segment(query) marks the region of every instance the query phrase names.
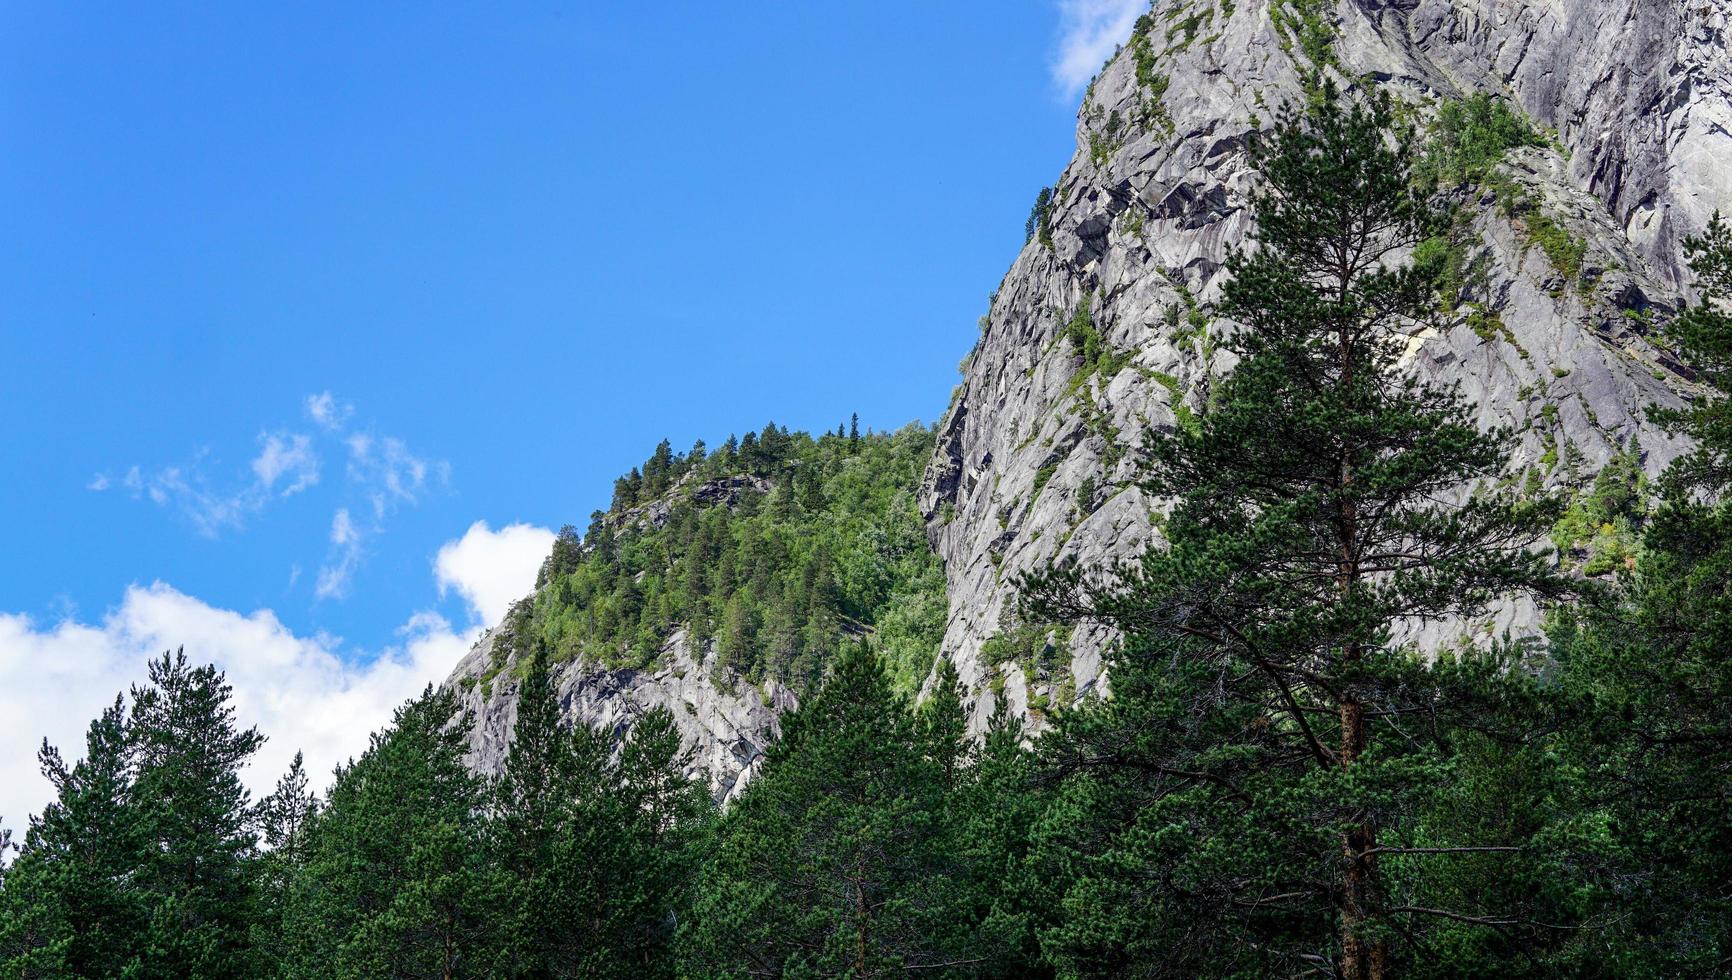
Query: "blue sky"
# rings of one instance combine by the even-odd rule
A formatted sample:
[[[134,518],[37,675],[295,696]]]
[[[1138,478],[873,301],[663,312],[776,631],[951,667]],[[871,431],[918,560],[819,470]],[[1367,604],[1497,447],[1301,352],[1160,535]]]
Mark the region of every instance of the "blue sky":
[[[605,506],[612,480],[668,436],[678,448],[775,421],[797,428],[831,427],[856,411],[865,425],[888,427],[941,414],[989,294],[1018,250],[1029,203],[1071,157],[1076,92],[1145,4],[1120,0],[1015,3],[723,4],[8,4],[0,36],[0,514],[0,676],[15,692],[13,740],[64,714],[44,681],[102,699],[137,668],[138,650],[183,640],[245,680],[291,688],[281,669],[330,674],[307,698],[349,694],[358,666],[386,659],[402,670],[376,694],[386,701],[421,674],[441,674],[514,590],[551,529]],[[276,642],[279,675],[240,662]]]

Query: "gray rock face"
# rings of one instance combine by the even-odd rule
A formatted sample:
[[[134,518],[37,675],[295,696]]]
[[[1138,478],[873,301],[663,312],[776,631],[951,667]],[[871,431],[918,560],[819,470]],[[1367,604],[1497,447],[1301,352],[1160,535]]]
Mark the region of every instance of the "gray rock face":
[[[1675,308],[1684,292],[1679,242],[1732,200],[1725,5],[1616,0],[1592,3],[1432,0],[1329,4],[1332,66],[1310,63],[1286,2],[1159,3],[1147,49],[1126,48],[1096,77],[1080,111],[1076,155],[1055,186],[1050,246],[1031,240],[1005,276],[941,431],[921,496],[933,542],[946,564],[951,607],[944,651],[978,695],[972,722],[982,726],[1000,689],[1016,708],[1071,692],[1071,686],[984,662],[980,646],[1000,630],[1016,574],[1067,556],[1091,565],[1133,555],[1153,541],[1152,502],[1133,486],[1139,434],[1199,408],[1220,363],[1197,338],[1191,310],[1205,323],[1227,252],[1247,239],[1247,135],[1303,96],[1314,73],[1379,80],[1423,113],[1444,99],[1483,91],[1507,95],[1541,124],[1557,126],[1560,148],[1513,153],[1502,170],[1547,217],[1585,244],[1580,278],[1559,273],[1523,218],[1502,216],[1489,200],[1467,203],[1477,240],[1469,259],[1481,269],[1460,315],[1414,329],[1408,356],[1422,374],[1459,381],[1483,422],[1517,432],[1513,464],[1559,478],[1547,453],[1574,447],[1587,473],[1638,441],[1653,472],[1680,450],[1646,421],[1642,406],[1688,398],[1692,387],[1672,359],[1645,339],[1641,318]],[[1112,376],[1086,370],[1063,329],[1084,303],[1107,348],[1130,359]],[[1100,682],[1102,631],[1073,636],[1071,672],[1078,697]],[[1522,627],[1532,616],[1514,609],[1498,625]]]
[[[1515,464],[1559,481],[1554,455],[1576,453],[1586,473],[1638,442],[1653,473],[1680,451],[1644,419],[1643,405],[1676,402],[1694,392],[1678,364],[1646,338],[1648,316],[1670,312],[1688,295],[1679,242],[1732,202],[1732,79],[1725,48],[1732,7],[1720,0],[1347,0],[1322,4],[1333,27],[1326,67],[1312,64],[1297,30],[1298,0],[1159,0],[1141,81],[1134,46],[1114,57],[1091,86],[1079,113],[1076,155],[1056,183],[1049,246],[1031,240],[1004,278],[941,430],[920,496],[933,544],[946,565],[950,613],[943,651],[976,696],[972,723],[981,728],[1000,695],[1020,710],[1098,688],[1107,633],[1085,627],[1069,639],[1071,684],[984,662],[981,645],[1001,630],[1015,575],[1066,555],[1090,564],[1133,555],[1155,539],[1155,504],[1134,487],[1141,434],[1203,406],[1211,378],[1228,365],[1200,338],[1227,253],[1248,239],[1246,137],[1303,96],[1316,73],[1378,80],[1424,113],[1440,100],[1485,91],[1504,95],[1556,134],[1557,148],[1517,151],[1499,172],[1583,246],[1579,275],[1564,276],[1535,241],[1528,221],[1472,200],[1475,278],[1460,314],[1414,328],[1408,357],[1422,373],[1459,381],[1485,424],[1511,428]],[[656,671],[612,671],[567,664],[557,678],[567,716],[623,734],[644,709],[667,705],[697,754],[693,766],[724,799],[745,785],[794,696],[786,690],[712,684],[708,657],[673,636]],[[471,761],[488,772],[501,766],[516,708],[510,668],[484,684],[496,638],[490,633],[452,674],[478,720]],[[1117,369],[1086,370],[1062,332],[1084,302]],[[1532,610],[1510,609],[1480,629],[1530,626]],[[721,501],[754,487],[704,487]],[[666,520],[651,506],[634,519]]]
[[[765,746],[779,733],[778,714],[797,705],[795,695],[771,681],[762,692],[744,683],[729,693],[712,682],[713,657],[696,655],[682,630],[668,639],[653,670],[614,670],[574,663],[555,666],[555,683],[564,719],[614,734],[617,745],[644,712],[660,706],[669,709],[686,745],[696,750],[686,773],[707,783],[716,799],[732,799],[761,762]],[[489,669],[500,634],[497,630],[488,632],[452,673],[464,706],[475,718],[468,763],[479,772],[496,773],[502,770],[515,722],[518,684],[514,657],[488,682],[479,681]]]

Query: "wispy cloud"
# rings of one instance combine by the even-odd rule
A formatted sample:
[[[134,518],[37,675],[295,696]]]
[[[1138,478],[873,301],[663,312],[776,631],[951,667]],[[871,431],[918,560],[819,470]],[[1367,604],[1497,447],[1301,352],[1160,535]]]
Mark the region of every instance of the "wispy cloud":
[[[321,463],[308,435],[274,430],[258,434],[258,452],[250,461],[247,474],[224,481],[206,474],[209,449],[200,449],[187,464],[161,467],[148,472],[138,465],[130,466],[118,482],[136,498],[148,498],[157,505],[175,509],[203,536],[214,538],[226,530],[241,529],[248,518],[262,510],[273,498],[292,495],[319,483]],[[96,492],[108,489],[115,484],[106,473],[98,473],[87,486]]]
[[[273,489],[279,479],[286,479],[287,484],[281,493],[286,497],[316,484],[320,475],[320,464],[307,435],[295,433],[272,433],[261,437],[263,444],[260,454],[251,462],[252,470],[260,486],[267,491]]]
[[[354,410],[353,404],[338,400],[329,390],[307,396],[305,403],[306,414],[319,426],[329,431],[336,431],[342,428],[353,414]]]
[[[347,593],[350,579],[360,556],[361,534],[346,507],[337,509],[333,517],[330,537],[333,559],[319,571],[315,586],[315,596],[319,599],[343,598]]]
[[[445,484],[449,478],[449,465],[443,461],[432,460],[412,453],[404,441],[393,437],[377,437],[364,433],[353,433],[345,439],[349,449],[348,476],[353,483],[367,488],[376,518],[383,518],[396,504],[414,504],[430,483]]]
[[[1150,9],[1149,0],[1058,0],[1060,34],[1052,68],[1053,78],[1067,97],[1073,97],[1085,87],[1115,50],[1129,38],[1137,18]]]
[[[313,426],[309,432],[278,428],[261,431],[247,470],[224,481],[209,449],[202,449],[184,464],[147,469],[134,465],[118,477],[98,472],[86,486],[94,492],[121,486],[133,496],[178,512],[201,535],[212,538],[242,528],[275,500],[306,492],[320,485],[323,472],[320,448],[346,458],[331,531],[329,551],[312,584],[318,599],[340,599],[348,594],[350,582],[364,560],[366,541],[383,532],[388,519],[398,508],[417,504],[428,491],[449,484],[450,467],[447,462],[413,452],[403,438],[379,434],[372,426],[355,424],[355,406],[327,390],[306,396],[301,407]]]

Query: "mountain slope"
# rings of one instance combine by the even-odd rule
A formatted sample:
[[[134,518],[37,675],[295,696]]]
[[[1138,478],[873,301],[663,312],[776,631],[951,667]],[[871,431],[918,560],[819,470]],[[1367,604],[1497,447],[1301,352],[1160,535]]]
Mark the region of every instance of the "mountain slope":
[[[710,453],[700,444],[689,453],[675,455],[665,441],[644,465],[619,481],[611,509],[595,514],[586,533],[562,532],[531,594],[461,662],[452,680],[477,718],[470,760],[485,771],[501,766],[513,726],[518,683],[538,648],[549,658],[566,716],[622,734],[648,708],[668,707],[687,742],[700,748],[696,764],[720,795],[730,794],[776,732],[776,716],[812,688],[845,641],[866,642],[878,647],[899,688],[911,695],[931,670],[944,624],[943,577],[913,500],[931,445],[931,431],[915,424],[890,434],[808,436],[771,425]]]
[[[1410,361],[1428,375],[1460,382],[1485,424],[1509,427],[1523,486],[1575,494],[1580,502],[1555,536],[1563,560],[1602,575],[1627,558],[1630,515],[1610,506],[1682,449],[1646,421],[1645,405],[1679,403],[1696,389],[1662,342],[1665,324],[1687,292],[1679,243],[1732,201],[1732,76],[1724,49],[1731,15],[1723,7],[1666,0],[1339,0],[1160,0],[1091,85],[1079,110],[1076,155],[1030,217],[1029,239],[999,287],[921,477],[895,462],[866,482],[904,491],[888,509],[924,526],[942,568],[943,602],[932,555],[901,547],[911,599],[897,610],[825,607],[835,618],[777,630],[717,649],[725,607],[667,605],[618,617],[619,591],[547,583],[461,663],[452,678],[479,719],[471,762],[496,768],[513,720],[514,677],[533,641],[551,644],[567,716],[622,732],[645,707],[669,705],[719,796],[736,792],[776,730],[776,718],[819,673],[839,636],[873,634],[896,620],[907,644],[930,635],[925,651],[900,648],[903,687],[912,690],[934,651],[957,664],[978,730],[1001,696],[1032,717],[1099,689],[1105,633],[1018,623],[1010,612],[1015,575],[1057,558],[1096,564],[1132,555],[1158,537],[1159,508],[1134,486],[1142,430],[1183,424],[1208,406],[1210,379],[1226,366],[1212,340],[1231,328],[1210,313],[1226,255],[1247,239],[1248,143],[1284,106],[1302,103],[1327,82],[1378,84],[1402,101],[1419,132],[1439,147],[1438,185],[1466,218],[1417,258],[1446,263],[1459,287],[1411,337]],[[710,471],[661,495],[616,506],[597,533],[666,520],[688,503],[731,511],[744,500],[775,501],[779,476],[747,470]],[[807,556],[818,539],[863,553],[858,527],[791,524],[770,564]],[[1419,641],[1434,645],[1485,631],[1532,627],[1533,610],[1507,609],[1493,621],[1435,627]],[[785,586],[741,586],[751,603],[787,595]]]

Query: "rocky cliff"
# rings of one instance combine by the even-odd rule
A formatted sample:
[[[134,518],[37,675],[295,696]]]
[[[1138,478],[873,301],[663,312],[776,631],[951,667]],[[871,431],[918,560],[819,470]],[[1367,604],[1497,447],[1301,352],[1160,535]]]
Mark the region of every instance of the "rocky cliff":
[[[1006,626],[1005,608],[1015,574],[1067,555],[1089,564],[1135,553],[1152,539],[1151,504],[1134,486],[1137,433],[1201,409],[1212,370],[1209,332],[1232,329],[1209,315],[1226,254],[1246,239],[1247,136],[1329,78],[1373,80],[1426,117],[1445,101],[1483,92],[1505,97],[1552,134],[1551,145],[1514,151],[1496,174],[1502,195],[1524,197],[1533,210],[1513,214],[1481,185],[1467,189],[1466,267],[1476,270],[1454,317],[1414,333],[1410,353],[1421,372],[1460,381],[1483,421],[1519,432],[1514,461],[1554,487],[1568,475],[1555,460],[1574,452],[1588,471],[1636,446],[1653,472],[1678,449],[1647,424],[1641,406],[1689,396],[1690,382],[1650,335],[1684,294],[1680,241],[1732,200],[1725,6],[1651,0],[1587,3],[1450,0],[1261,3],[1161,2],[1091,86],[1080,109],[1076,156],[1055,185],[1043,230],[1030,240],[1000,286],[941,432],[921,499],[949,577],[951,616],[944,649],[980,697],[977,724],[1000,690],[1020,707],[1084,694],[1098,681],[1103,636],[1085,632],[1069,639],[1070,670],[1028,679],[1015,663],[987,663],[981,645]],[[1084,308],[1111,371],[1094,370],[1062,335]]]
[[[918,498],[947,578],[949,611],[942,648],[976,696],[977,726],[1000,696],[1026,712],[1081,697],[1100,685],[1104,634],[1046,635],[1047,658],[1003,657],[987,641],[1019,626],[1007,611],[1016,574],[1061,557],[1097,562],[1130,555],[1154,540],[1157,512],[1134,485],[1141,432],[1180,424],[1206,406],[1210,377],[1226,367],[1212,340],[1233,327],[1210,314],[1227,253],[1247,240],[1248,137],[1326,81],[1380,84],[1403,102],[1421,127],[1448,101],[1488,92],[1519,108],[1547,138],[1509,153],[1495,173],[1453,189],[1469,218],[1449,243],[1464,280],[1454,308],[1412,334],[1409,357],[1422,373],[1459,381],[1484,422],[1516,432],[1515,462],[1537,486],[1576,485],[1612,458],[1633,455],[1653,473],[1679,450],[1645,420],[1643,406],[1691,397],[1690,377],[1655,338],[1688,289],[1679,243],[1732,201],[1732,78],[1725,43],[1732,7],[1702,0],[1161,0],[1090,86],[1078,115],[1077,148],[1026,245],[999,286],[938,437]],[[644,706],[669,704],[722,794],[736,790],[794,692],[739,699],[703,685],[703,660],[676,634],[656,668],[621,672],[570,665],[559,682],[571,715],[621,729]],[[510,687],[468,689],[480,717],[478,763],[496,765],[511,718]],[[490,658],[490,635],[453,678],[476,677]],[[1465,633],[1528,623],[1516,609],[1497,623],[1457,624]]]

